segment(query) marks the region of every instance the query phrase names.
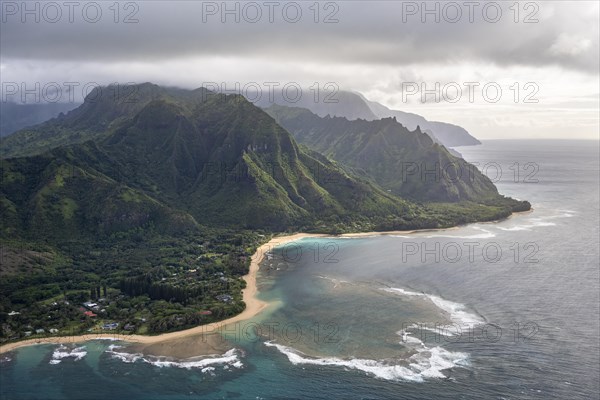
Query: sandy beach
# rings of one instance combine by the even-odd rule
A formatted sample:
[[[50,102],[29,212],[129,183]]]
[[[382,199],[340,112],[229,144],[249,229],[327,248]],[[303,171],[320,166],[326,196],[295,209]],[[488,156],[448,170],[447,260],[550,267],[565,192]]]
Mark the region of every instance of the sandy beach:
[[[26,346],[49,343],[57,344],[76,343],[93,340],[120,340],[132,343],[135,351],[161,356],[181,357],[182,353],[186,357],[213,354],[226,348],[224,341],[218,332],[226,330],[232,325],[249,319],[257,315],[269,305],[256,297],[257,291],[256,277],[261,263],[266,255],[276,247],[305,238],[354,238],[391,235],[403,235],[426,231],[439,231],[440,229],[422,230],[353,233],[338,235],[299,233],[283,236],[276,236],[266,243],[260,246],[251,258],[249,273],[242,278],[246,281],[246,287],[243,291],[243,297],[246,307],[243,312],[233,317],[219,322],[202,325],[185,330],[152,336],[137,335],[133,334],[129,335],[104,333],[92,333],[83,335],[63,336],[29,339],[0,346],[0,354]],[[458,229],[458,227],[454,227],[440,230],[447,230]]]
[[[252,257],[248,274],[243,277],[246,282],[246,287],[243,291],[243,297],[246,307],[243,312],[231,318],[218,322],[199,326],[185,330],[153,336],[112,334],[108,333],[93,333],[82,335],[49,337],[45,338],[35,338],[7,344],[0,346],[0,354],[26,346],[49,343],[61,344],[72,343],[78,343],[91,340],[121,340],[146,346],[135,346],[135,350],[148,351],[155,355],[167,355],[178,356],[176,348],[181,348],[182,339],[187,339],[194,344],[194,354],[186,353],[187,357],[205,354],[212,354],[221,347],[213,336],[218,335],[218,331],[224,329],[228,326],[251,318],[261,312],[268,304],[256,298],[257,291],[256,278],[259,267],[266,254],[275,247],[307,237],[324,237],[328,235],[320,235],[299,233],[291,235],[275,237],[268,242],[259,247]],[[179,345],[174,344],[179,341]]]

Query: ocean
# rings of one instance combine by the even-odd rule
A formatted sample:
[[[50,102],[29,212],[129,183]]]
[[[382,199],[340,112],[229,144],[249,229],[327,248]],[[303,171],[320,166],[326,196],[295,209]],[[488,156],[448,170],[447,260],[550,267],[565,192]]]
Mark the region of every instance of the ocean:
[[[599,141],[535,140],[507,141],[501,140],[457,149],[467,161],[473,162],[495,182],[502,194],[531,202],[534,210],[497,223],[478,223],[447,230],[353,238],[308,238],[277,248],[263,263],[258,277],[259,297],[271,305],[259,316],[220,333],[233,349],[208,358],[177,360],[128,353],[125,342],[105,340],[69,345],[45,344],[23,348],[0,356],[0,399],[295,399],[596,399],[600,397]]]

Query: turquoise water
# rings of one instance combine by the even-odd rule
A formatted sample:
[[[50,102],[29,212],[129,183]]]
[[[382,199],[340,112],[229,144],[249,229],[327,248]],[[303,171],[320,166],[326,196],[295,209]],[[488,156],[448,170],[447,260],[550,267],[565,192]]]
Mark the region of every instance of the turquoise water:
[[[598,398],[600,317],[598,151],[598,142],[538,141],[490,141],[481,146],[458,149],[467,160],[477,162],[495,178],[502,172],[497,185],[503,194],[532,201],[535,211],[498,223],[475,224],[450,230],[354,239],[307,239],[274,251],[273,257],[263,263],[259,277],[260,297],[273,303],[267,312],[224,335],[235,349],[210,359],[173,360],[124,354],[119,342],[96,341],[62,347],[49,344],[21,349],[3,356],[0,366],[0,399],[113,399],[259,398],[478,399],[585,399]]]

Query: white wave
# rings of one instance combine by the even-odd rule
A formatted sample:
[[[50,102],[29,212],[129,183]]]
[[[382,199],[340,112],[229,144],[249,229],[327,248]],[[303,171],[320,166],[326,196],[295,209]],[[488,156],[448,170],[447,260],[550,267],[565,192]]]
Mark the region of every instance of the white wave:
[[[439,325],[435,327],[428,327],[424,325],[420,326],[416,326],[412,328],[416,328],[429,331],[440,335],[450,337],[455,336],[455,334],[451,332],[448,328],[449,328],[449,326]]]
[[[565,218],[570,218],[575,217],[578,213],[577,211],[564,209],[558,209],[554,210],[547,210],[553,212],[553,214],[551,215],[534,215],[536,216],[530,219],[532,220],[538,221],[545,220],[551,220]]]
[[[529,231],[534,228],[541,227],[556,226],[556,223],[543,221],[544,220],[537,218],[539,219],[530,219],[531,223],[526,224],[522,224],[507,228],[505,227],[497,226],[498,229],[505,231]]]
[[[486,322],[478,315],[466,311],[466,306],[460,303],[449,301],[438,296],[424,293],[425,292],[420,293],[399,288],[383,288],[384,291],[406,296],[422,296],[427,298],[433,302],[436,307],[448,313],[452,322],[462,325],[475,326]],[[449,331],[447,335],[451,335]]]
[[[558,210],[560,213],[560,214],[553,216],[547,217],[551,219],[558,218],[570,218],[575,216],[578,212],[573,210],[561,209]]]
[[[374,234],[370,235],[350,236],[325,236],[319,239],[336,240],[356,240],[358,239],[373,238],[381,236],[377,234]]]
[[[85,350],[85,346],[79,347],[74,348],[70,350],[64,345],[60,345],[59,347],[55,349],[52,355],[52,359],[48,362],[54,365],[61,363],[62,360],[66,358],[72,358],[76,361],[81,360],[87,353]]]
[[[0,364],[3,363],[7,363],[13,360],[8,356],[5,356],[0,358]]]
[[[334,284],[334,288],[337,288],[340,284],[347,283],[351,283],[348,281],[344,280],[340,280],[326,276],[320,275],[315,275],[319,278],[330,281],[331,282]]]
[[[479,234],[469,235],[452,235],[448,234],[436,235],[429,235],[425,237],[429,239],[436,238],[443,238],[466,239],[487,239],[492,238],[497,236],[494,233],[481,227],[473,226],[472,229],[478,230],[484,233]]]
[[[555,210],[560,213],[553,215],[549,215],[530,218],[524,221],[525,223],[521,224],[511,227],[507,228],[499,226],[497,228],[504,231],[528,231],[538,227],[545,227],[554,226],[558,225],[554,222],[548,222],[557,219],[574,217],[578,212],[571,210]]]
[[[423,342],[419,339],[412,336],[412,333],[407,331],[408,330],[401,330],[395,333],[402,337],[402,342],[400,343],[407,344],[416,344],[420,346],[425,346],[424,342]],[[409,327],[410,328],[416,328],[419,326],[415,325],[414,325]]]
[[[385,288],[381,290],[383,290],[388,292],[397,293],[407,296],[425,296],[424,292],[419,293],[419,292],[410,291],[400,288]]]
[[[289,347],[271,342],[264,342],[265,345],[276,348],[287,357],[290,362],[295,365],[303,364],[327,366],[338,366],[362,371],[381,379],[390,380],[402,380],[418,382],[423,382],[425,378],[446,378],[442,371],[457,366],[466,364],[469,356],[465,353],[447,351],[440,347],[418,349],[417,353],[405,360],[404,365],[395,364],[383,360],[355,359],[345,360],[333,357],[325,358],[310,358]]]
[[[532,227],[525,225],[517,225],[519,226],[511,227],[512,228],[496,227],[500,230],[505,231],[528,231],[532,230],[530,228]]]
[[[126,363],[134,363],[141,360],[141,361],[161,368],[166,367],[172,367],[188,369],[196,368],[200,368],[202,372],[209,372],[215,369],[211,365],[218,365],[227,364],[237,368],[242,368],[243,364],[238,357],[239,353],[236,349],[232,349],[220,356],[207,357],[196,360],[182,360],[176,361],[170,360],[165,357],[157,357],[145,356],[140,353],[135,353],[117,352],[116,349],[123,346],[112,345],[107,348],[106,352],[112,355],[112,357]]]

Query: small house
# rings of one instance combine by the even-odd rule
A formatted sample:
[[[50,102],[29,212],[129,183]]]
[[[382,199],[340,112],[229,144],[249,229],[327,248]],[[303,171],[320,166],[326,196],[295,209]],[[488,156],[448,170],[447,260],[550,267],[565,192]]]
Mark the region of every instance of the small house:
[[[115,322],[113,323],[108,323],[103,325],[102,328],[102,329],[109,330],[115,330],[118,326],[119,324]]]

